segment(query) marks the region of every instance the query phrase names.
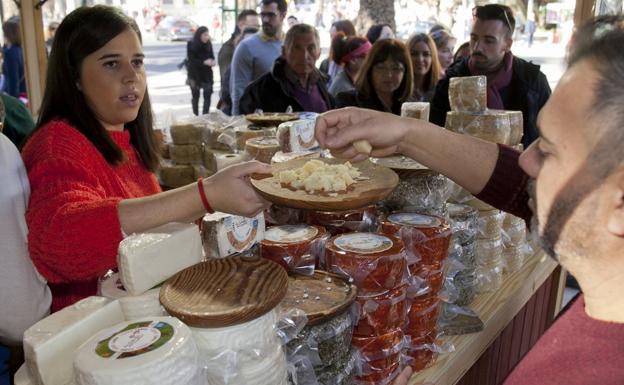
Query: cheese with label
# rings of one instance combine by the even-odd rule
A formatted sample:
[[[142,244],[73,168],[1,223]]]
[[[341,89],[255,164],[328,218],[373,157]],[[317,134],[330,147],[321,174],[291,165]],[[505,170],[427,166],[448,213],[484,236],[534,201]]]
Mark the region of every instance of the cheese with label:
[[[264,163],[270,163],[273,156],[280,150],[280,146],[278,140],[274,137],[259,137],[247,140],[245,146],[245,150],[251,158]]]
[[[258,214],[255,218],[249,218],[218,212],[205,215],[202,221],[202,235],[203,245],[205,253],[208,258],[222,258],[234,254],[246,251],[264,238],[265,228],[265,221],[263,213]]]
[[[487,80],[486,76],[470,76],[466,77],[454,77],[449,80],[449,102],[452,111],[473,112],[484,112],[487,108]]]
[[[278,127],[277,136],[282,152],[302,152],[317,149],[319,145],[315,138],[315,120],[307,119],[302,119],[283,123]]]
[[[126,238],[120,243],[117,261],[122,283],[128,293],[135,295],[144,293],[155,286],[163,282],[178,272],[202,261],[202,245],[198,227],[194,224],[170,223],[141,233],[133,234]]]
[[[125,289],[119,277],[119,273],[114,273],[99,280],[99,294],[104,297],[119,300],[123,312],[126,320],[133,320],[146,317],[156,317],[166,315],[164,309],[161,305],[159,299],[160,288],[151,289],[144,293],[136,296],[130,295]]]
[[[77,385],[126,385],[130,384],[157,385],[177,385],[181,384],[196,385],[204,384],[205,380],[201,374],[198,349],[192,337],[190,329],[175,317],[154,317],[133,321],[123,322],[99,332],[86,342],[76,353],[73,360]]]
[[[427,121],[429,120],[430,108],[430,102],[404,102],[401,107],[401,116],[406,117],[418,119],[422,120]]]
[[[124,316],[119,302],[102,297],[88,297],[41,320],[24,332],[24,351],[26,364],[32,377],[38,384],[49,385],[66,385],[71,382],[74,374],[72,362],[76,350],[93,335],[99,331],[124,321]]]
[[[470,135],[491,142],[505,144],[509,144],[511,132],[509,115],[503,111],[489,111],[482,113],[477,113],[448,111],[445,127],[450,130],[458,133]]]
[[[169,150],[171,159],[177,164],[185,165],[187,164],[191,164],[195,165],[203,163],[203,145],[172,145]]]
[[[162,185],[174,188],[184,186],[188,184],[192,183],[196,181],[195,176],[195,170],[193,166],[189,165],[172,165],[162,164],[158,171],[160,179]]]

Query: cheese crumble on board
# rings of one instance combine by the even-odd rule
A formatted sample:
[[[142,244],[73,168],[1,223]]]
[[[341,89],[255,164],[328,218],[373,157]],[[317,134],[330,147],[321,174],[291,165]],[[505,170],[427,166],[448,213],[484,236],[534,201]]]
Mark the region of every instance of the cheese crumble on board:
[[[304,190],[309,193],[319,192],[330,193],[346,192],[348,187],[356,183],[357,180],[368,179],[361,177],[360,171],[349,162],[342,164],[335,165],[327,164],[319,160],[312,160],[305,163],[300,169],[281,171],[278,176],[280,184],[290,187],[297,190]]]

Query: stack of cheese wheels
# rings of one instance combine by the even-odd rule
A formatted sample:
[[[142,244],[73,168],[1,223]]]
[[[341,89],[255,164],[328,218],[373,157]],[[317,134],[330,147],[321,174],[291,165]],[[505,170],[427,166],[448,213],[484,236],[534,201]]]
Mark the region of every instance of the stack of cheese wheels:
[[[288,292],[279,306],[286,311],[293,308],[300,309],[304,312],[308,320],[305,327],[287,345],[288,356],[300,359],[302,355],[310,363],[305,365],[298,365],[306,369],[312,367],[319,383],[326,384],[346,385],[351,383],[354,370],[351,342],[354,324],[357,317],[352,306],[356,296],[357,290],[356,286],[349,283],[343,278],[337,275],[318,270],[311,276],[293,275],[289,277]],[[307,372],[296,371],[292,383],[303,383]]]
[[[169,131],[174,144],[167,144],[168,154],[172,162],[164,162],[159,169],[159,176],[161,184],[172,188],[182,186],[194,182],[197,178],[209,175],[203,166],[203,151],[204,143],[208,140],[209,132],[204,121],[198,118],[193,118],[180,121],[171,125]]]
[[[100,297],[88,297],[41,320],[25,331],[23,341],[26,365],[31,378],[35,384],[65,385],[71,383],[74,377],[74,369],[72,363],[77,349],[95,334],[104,329],[125,321],[119,302]]]
[[[408,260],[408,271],[411,277],[418,278],[409,280],[408,290],[409,304],[404,332],[410,338],[410,342],[406,348],[408,356],[412,358],[410,364],[414,370],[422,370],[434,357],[433,351],[430,347],[430,343],[423,343],[423,340],[433,341],[437,334],[437,323],[440,303],[439,294],[444,282],[444,265],[447,258],[450,241],[452,233],[449,225],[443,218],[415,213],[395,213],[381,220],[381,229],[384,234],[399,234],[407,248]]]
[[[354,383],[376,383],[381,380],[391,382],[401,369],[401,352],[403,348],[404,332],[402,328],[407,309],[405,284],[406,264],[405,248],[402,240],[394,235],[383,235],[372,233],[348,233],[332,237],[327,245],[326,258],[328,268],[334,272],[352,278],[358,289],[356,300],[360,309],[360,319],[355,328],[352,345],[359,352],[356,365],[357,369]]]
[[[401,107],[401,116],[406,117],[418,119],[426,121],[429,121],[430,103],[426,102],[404,102]]]
[[[263,212],[254,217],[250,218],[217,212],[214,213],[205,215],[202,221],[201,232],[204,250],[207,258],[221,258],[240,253],[249,250],[264,238],[265,232],[265,221]]]
[[[170,317],[152,317],[131,321],[126,321],[98,333],[78,349],[73,360],[77,385],[119,385],[134,384],[175,385],[180,384],[199,385],[205,383],[202,377],[198,350],[189,328],[177,319]]]
[[[440,174],[433,171],[409,158],[402,156],[393,156],[384,158],[374,158],[372,161],[377,164],[390,168],[399,175],[399,183],[395,189],[382,202],[382,206],[389,212],[399,211],[406,212],[421,212],[426,211],[443,215],[446,202],[450,193],[448,179]]]
[[[324,251],[324,245],[329,237],[325,228],[320,226],[301,224],[299,225],[286,225],[270,227],[265,234],[265,238],[260,243],[260,253],[261,257],[271,260],[279,264],[288,271],[293,272],[303,272],[312,271],[321,265],[321,261]]]
[[[201,356],[201,365],[207,370],[205,381],[211,384],[261,385],[268,384],[283,385],[287,380],[286,359],[275,330],[277,315],[275,309],[285,295],[288,283],[287,273],[278,265],[265,259],[236,256],[219,259],[211,259],[186,269],[175,275],[162,286],[160,295],[161,301],[167,312],[190,326],[198,345]]]
[[[525,221],[521,218],[516,217],[510,214],[503,214],[505,215],[503,223],[503,241],[504,245],[502,258],[504,262],[505,271],[511,273],[519,271],[523,267],[525,256],[525,249],[528,247],[527,242],[527,230]]]

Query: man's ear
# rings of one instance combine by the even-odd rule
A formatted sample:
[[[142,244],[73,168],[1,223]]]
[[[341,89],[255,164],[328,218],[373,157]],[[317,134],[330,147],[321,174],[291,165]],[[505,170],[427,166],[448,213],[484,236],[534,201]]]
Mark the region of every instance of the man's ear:
[[[621,167],[609,178],[612,182],[612,186],[615,186],[609,192],[606,198],[607,200],[607,206],[610,211],[608,219],[607,228],[610,233],[616,236],[624,238],[624,167]]]

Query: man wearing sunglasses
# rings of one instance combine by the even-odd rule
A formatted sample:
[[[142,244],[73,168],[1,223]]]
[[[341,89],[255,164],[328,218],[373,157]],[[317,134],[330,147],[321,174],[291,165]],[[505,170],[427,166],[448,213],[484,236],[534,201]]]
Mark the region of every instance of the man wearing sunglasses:
[[[492,109],[518,110],[523,112],[524,120],[524,132],[523,143],[525,148],[539,136],[536,126],[537,115],[550,96],[551,92],[547,79],[538,66],[514,56],[511,51],[515,21],[512,10],[506,6],[498,4],[483,5],[473,8],[473,23],[470,38],[470,57],[449,67],[446,72],[446,77],[438,83],[431,105],[430,122],[444,127],[447,112],[451,109],[448,97],[449,79],[455,77],[483,75],[487,76],[488,87],[487,98],[487,107]]]
[[[231,65],[230,87],[232,102],[232,115],[238,115],[240,100],[246,87],[261,76],[271,71],[274,62],[282,53],[282,28],[287,10],[287,4],[285,0],[262,0],[260,7],[260,16],[262,24],[261,32],[241,42],[236,48]]]

